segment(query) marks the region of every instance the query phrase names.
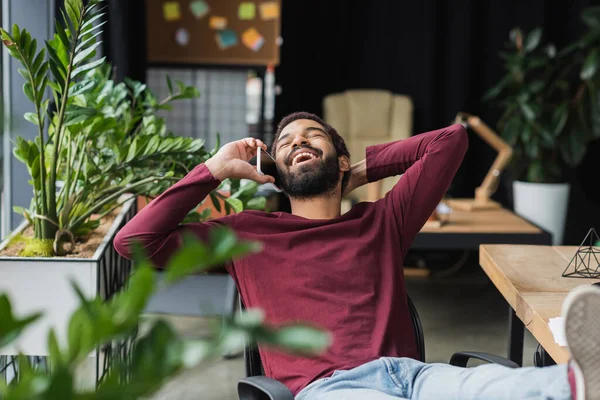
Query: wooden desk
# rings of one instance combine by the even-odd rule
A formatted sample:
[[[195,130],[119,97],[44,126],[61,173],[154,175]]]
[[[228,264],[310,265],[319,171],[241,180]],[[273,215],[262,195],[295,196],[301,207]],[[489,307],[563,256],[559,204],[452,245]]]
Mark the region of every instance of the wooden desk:
[[[544,349],[556,363],[565,363],[569,357],[567,349],[556,344],[548,324],[549,318],[560,317],[562,304],[569,291],[578,286],[595,283],[599,279],[575,278],[565,278],[561,276],[577,250],[578,246],[542,246],[520,245],[481,245],[480,250],[480,265],[506,300],[510,306],[509,333],[509,358],[522,366],[524,326],[532,333]]]
[[[540,244],[545,245],[551,243],[551,235],[512,212],[503,208],[491,210],[469,211],[452,210],[447,223],[438,228],[425,226],[415,238],[411,249],[459,249],[478,250],[481,244]]]

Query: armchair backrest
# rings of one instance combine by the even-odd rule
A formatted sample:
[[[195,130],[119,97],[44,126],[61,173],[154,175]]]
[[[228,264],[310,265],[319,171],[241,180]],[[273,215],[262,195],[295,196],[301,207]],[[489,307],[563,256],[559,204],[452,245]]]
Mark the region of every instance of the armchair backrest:
[[[258,348],[255,343],[248,343],[244,350],[244,356],[246,372],[246,376],[260,376],[264,375],[264,371]],[[407,295],[408,304],[412,325],[416,340],[420,361],[425,362],[425,348],[423,331],[419,315],[414,304],[409,296]],[[244,307],[240,297],[240,307],[243,311]]]
[[[358,89],[331,94],[325,97],[323,101],[324,119],[328,124],[332,125],[345,140],[351,155],[351,162],[356,162],[364,158],[366,146],[408,138],[412,135],[413,107],[412,99],[408,96],[395,94],[385,90],[376,90]],[[391,177],[381,181],[376,199],[383,197],[394,185],[400,177]],[[359,201],[372,201],[376,198],[369,198],[367,186],[353,191],[352,196]]]

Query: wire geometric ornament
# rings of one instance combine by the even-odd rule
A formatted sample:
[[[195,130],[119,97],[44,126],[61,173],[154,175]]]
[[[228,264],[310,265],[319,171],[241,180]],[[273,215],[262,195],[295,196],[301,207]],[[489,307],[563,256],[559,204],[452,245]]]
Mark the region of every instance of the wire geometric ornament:
[[[588,233],[567,267],[562,275],[563,277],[586,278],[596,279],[600,278],[600,247],[597,246],[600,239],[594,228],[592,228]],[[572,271],[566,272],[572,267]]]

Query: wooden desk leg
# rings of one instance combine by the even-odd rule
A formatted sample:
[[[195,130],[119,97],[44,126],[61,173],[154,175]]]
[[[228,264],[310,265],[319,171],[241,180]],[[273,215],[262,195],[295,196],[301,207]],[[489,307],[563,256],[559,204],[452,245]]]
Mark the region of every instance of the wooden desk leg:
[[[516,314],[516,311],[509,306],[509,333],[508,354],[508,358],[516,363],[520,366],[522,366],[523,360],[524,334],[524,325],[523,323]]]

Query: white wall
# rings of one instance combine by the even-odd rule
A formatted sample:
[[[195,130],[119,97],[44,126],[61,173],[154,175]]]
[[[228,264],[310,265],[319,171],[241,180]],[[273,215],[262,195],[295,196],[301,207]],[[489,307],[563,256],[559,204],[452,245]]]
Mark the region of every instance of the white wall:
[[[24,113],[33,111],[33,106],[23,93],[23,79],[18,73],[19,63],[8,55],[3,46],[2,65],[3,90],[2,94],[4,109],[3,150],[3,188],[2,221],[1,237],[5,236],[21,222],[20,216],[11,211],[13,206],[29,207],[32,196],[32,189],[28,182],[30,178],[25,165],[16,159],[13,155],[13,143],[18,135],[28,139],[34,139],[37,134],[36,127],[23,119]],[[2,0],[2,27],[8,30],[16,23],[22,28],[26,28],[37,41],[39,49],[46,39],[50,38],[53,33],[53,24],[55,4],[54,0]]]

